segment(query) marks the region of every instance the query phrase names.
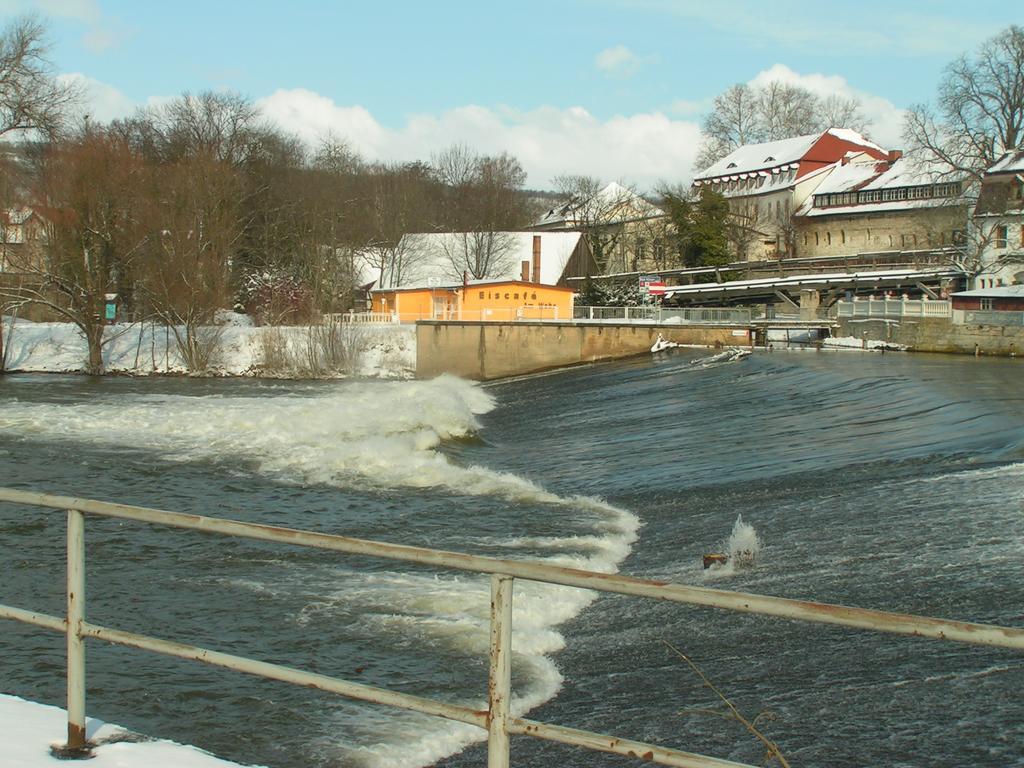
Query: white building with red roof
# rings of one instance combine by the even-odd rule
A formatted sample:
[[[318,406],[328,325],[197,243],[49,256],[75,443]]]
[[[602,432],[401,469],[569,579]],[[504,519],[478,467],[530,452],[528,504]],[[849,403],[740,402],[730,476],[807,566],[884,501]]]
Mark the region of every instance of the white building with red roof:
[[[796,249],[792,220],[793,214],[837,166],[838,162],[850,153],[863,154],[877,160],[890,159],[890,153],[853,130],[831,128],[820,133],[763,143],[742,146],[698,174],[692,183],[695,191],[707,188],[724,195],[728,199],[737,223],[736,251],[738,257],[756,259],[793,255]]]

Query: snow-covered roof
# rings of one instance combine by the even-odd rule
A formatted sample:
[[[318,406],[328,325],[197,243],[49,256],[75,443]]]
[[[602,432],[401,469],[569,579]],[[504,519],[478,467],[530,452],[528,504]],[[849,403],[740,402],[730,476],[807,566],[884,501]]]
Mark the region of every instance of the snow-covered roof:
[[[461,284],[465,267],[458,263],[458,256],[481,233],[428,233],[404,235],[398,249],[403,262],[397,270],[394,264],[386,265],[383,276],[374,288],[416,288]],[[580,232],[498,232],[485,234],[491,237],[493,272],[485,276],[487,281],[521,279],[523,260],[532,263],[534,237],[539,237],[541,244],[541,274],[539,282],[545,285],[556,285],[561,279],[566,268],[582,237]]]
[[[1024,285],[1011,285],[1007,286],[974,289],[965,291],[957,292],[951,295],[955,298],[1013,298],[1024,299]]]
[[[1006,153],[998,162],[988,169],[987,173],[1024,172],[1024,149],[1017,149],[1017,150]]]
[[[713,178],[739,176],[745,174],[764,172],[798,163],[821,138],[827,134],[862,147],[885,153],[884,149],[870,141],[857,132],[849,129],[831,128],[823,132],[774,141],[741,146],[697,175],[696,180]]]
[[[599,217],[601,224],[613,224],[640,219],[654,218],[664,216],[664,212],[631,189],[612,181],[587,200],[571,199],[556,206],[548,211],[535,222],[534,226],[540,228],[559,226],[570,227],[586,223],[584,219]]]
[[[876,160],[865,153],[859,153],[835,164],[832,171],[818,186],[797,212],[797,216],[817,216],[890,212],[940,207],[965,204],[961,197],[937,195],[913,199],[879,200],[843,205],[819,206],[815,204],[820,195],[927,186],[961,180],[943,174],[940,168],[907,158],[901,158],[893,162]]]

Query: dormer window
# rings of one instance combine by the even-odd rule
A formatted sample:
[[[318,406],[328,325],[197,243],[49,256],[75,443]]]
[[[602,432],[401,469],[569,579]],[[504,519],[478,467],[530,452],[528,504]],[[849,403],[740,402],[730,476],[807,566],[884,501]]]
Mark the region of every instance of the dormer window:
[[[737,167],[736,163],[732,162],[730,162],[727,166],[727,168],[733,168]]]
[[[764,162],[771,162],[775,161],[775,158],[773,156],[769,156],[765,158]]]

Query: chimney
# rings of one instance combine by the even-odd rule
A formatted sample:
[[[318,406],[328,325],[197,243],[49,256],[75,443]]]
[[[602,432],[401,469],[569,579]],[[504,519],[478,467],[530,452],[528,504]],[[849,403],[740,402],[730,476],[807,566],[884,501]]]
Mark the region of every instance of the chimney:
[[[532,282],[537,283],[541,282],[541,235],[533,235],[533,255]]]
[[[903,154],[903,150],[891,150],[888,154],[888,162],[891,164],[902,158]]]
[[[521,263],[521,282],[530,282],[530,276],[531,262],[528,260],[523,260]]]

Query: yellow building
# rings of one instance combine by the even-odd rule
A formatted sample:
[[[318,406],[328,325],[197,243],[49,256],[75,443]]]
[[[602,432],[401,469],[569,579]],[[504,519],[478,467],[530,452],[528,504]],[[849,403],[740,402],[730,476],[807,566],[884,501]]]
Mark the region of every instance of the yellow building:
[[[421,320],[488,321],[544,320],[572,320],[573,288],[513,280],[493,281],[471,281],[464,284],[374,290],[371,294],[373,312],[397,315],[400,323],[411,323]]]

